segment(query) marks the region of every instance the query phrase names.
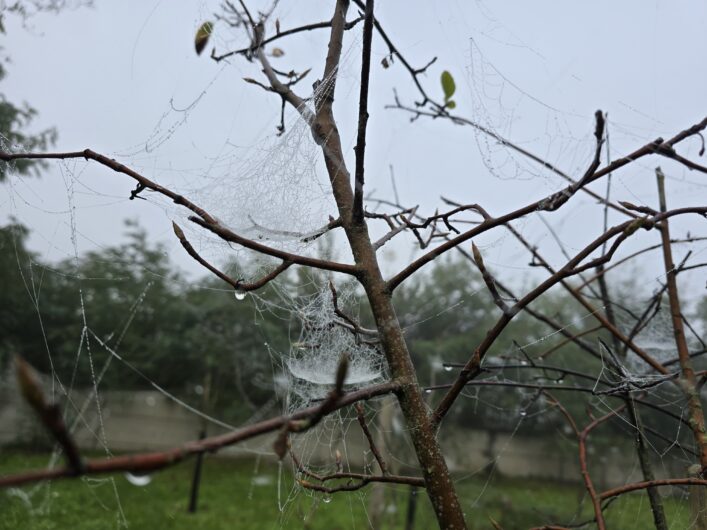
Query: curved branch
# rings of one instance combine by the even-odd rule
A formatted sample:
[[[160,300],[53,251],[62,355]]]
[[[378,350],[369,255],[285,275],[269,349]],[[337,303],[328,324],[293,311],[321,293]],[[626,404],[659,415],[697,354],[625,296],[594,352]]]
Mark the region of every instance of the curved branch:
[[[261,288],[287,269],[294,263],[290,261],[284,261],[272,271],[255,282],[250,283],[246,283],[240,280],[235,280],[212,265],[201,256],[197,252],[186,238],[182,230],[177,224],[173,222],[173,229],[178,239],[189,255],[195,259],[200,264],[221,279],[239,291],[251,291]]]
[[[353,265],[318,259],[291,253],[271,247],[262,244],[239,235],[227,228],[219,224],[213,224],[206,222],[202,219],[191,215],[188,219],[217,235],[226,241],[233,242],[251,250],[297,264],[308,266],[324,270],[343,273],[355,276],[358,274],[359,268]]]
[[[657,486],[695,485],[702,486],[707,486],[707,480],[694,478],[674,478],[672,479],[660,479],[629,484],[605,491],[599,494],[599,497],[602,501],[620,495],[630,492]]]
[[[354,275],[358,273],[357,266],[316,259],[287,252],[253,241],[237,234],[222,225],[206,211],[183,196],[172,191],[154,182],[121,163],[88,149],[83,151],[56,153],[14,153],[0,152],[0,160],[7,162],[22,159],[55,159],[60,160],[81,158],[93,160],[119,173],[126,174],[138,182],[138,190],[133,192],[133,197],[143,189],[149,189],[169,198],[175,203],[184,206],[195,213],[199,217],[190,216],[190,220],[218,235],[224,240],[236,243],[246,248],[290,262],[326,270]]]

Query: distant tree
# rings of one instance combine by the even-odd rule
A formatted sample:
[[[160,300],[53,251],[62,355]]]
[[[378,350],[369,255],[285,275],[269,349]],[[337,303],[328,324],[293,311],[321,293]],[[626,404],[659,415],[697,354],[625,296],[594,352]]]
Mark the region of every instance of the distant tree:
[[[18,146],[33,150],[43,150],[54,144],[57,138],[57,131],[53,127],[38,131],[31,131],[32,124],[37,115],[37,110],[26,102],[10,102],[0,88],[0,145],[3,149],[14,148]],[[40,13],[58,13],[63,10],[92,5],[92,0],[16,0],[4,2],[0,8],[0,35],[6,35],[6,21],[8,16],[15,16],[21,19],[23,24],[27,24],[31,18]],[[18,162],[14,169],[21,174],[29,174],[33,169],[36,175],[41,163],[37,161],[24,160]],[[0,45],[0,86],[8,73],[6,66],[11,60],[4,47]],[[0,182],[6,178],[6,167],[0,167]]]
[[[40,339],[41,329],[37,321],[35,301],[36,289],[40,286],[32,283],[32,278],[36,272],[42,272],[37,270],[37,256],[26,248],[28,233],[27,228],[16,222],[12,222],[0,229],[0,280],[3,286],[0,290],[0,369],[4,369],[12,355],[19,353],[26,356],[31,351],[44,351]],[[48,367],[43,363],[38,363],[44,370]],[[37,358],[33,356],[33,362],[39,362]]]

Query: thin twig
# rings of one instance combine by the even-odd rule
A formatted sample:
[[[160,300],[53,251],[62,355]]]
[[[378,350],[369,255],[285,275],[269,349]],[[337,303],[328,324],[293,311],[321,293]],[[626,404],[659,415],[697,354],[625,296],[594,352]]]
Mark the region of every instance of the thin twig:
[[[354,148],[355,154],[355,184],[352,217],[354,223],[360,224],[364,222],[363,209],[363,194],[365,169],[364,165],[366,144],[366,129],[369,116],[368,109],[368,96],[370,81],[370,65],[372,41],[374,14],[374,0],[366,0],[365,17],[363,31],[362,57],[357,136],[357,142]]]
[[[376,444],[366,422],[363,405],[356,403],[355,407],[359,424],[368,442],[369,447],[377,462],[383,475],[388,475],[388,467],[381,454],[379,449]]]

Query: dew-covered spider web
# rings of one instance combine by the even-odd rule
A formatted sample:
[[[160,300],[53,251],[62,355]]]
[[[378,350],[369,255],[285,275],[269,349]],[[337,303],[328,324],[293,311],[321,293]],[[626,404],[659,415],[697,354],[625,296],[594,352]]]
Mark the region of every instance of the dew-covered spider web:
[[[40,343],[47,395],[61,404],[67,426],[89,455],[107,459],[125,452],[159,451],[157,429],[134,445],[117,427],[123,405],[148,418],[160,410],[182,428],[173,445],[230,432],[277,415],[287,416],[327,400],[343,358],[347,365],[344,393],[390,381],[391,375],[362,289],[344,277],[293,266],[260,290],[242,293],[201,273],[179,275],[160,265],[164,256],[184,252],[171,235],[171,221],[179,225],[198,255],[237,281],[253,282],[275,269],[280,262],[224,240],[191,222],[189,211],[146,189],[129,196],[131,181],[121,180],[120,192],[97,183],[108,170],[80,159],[48,162],[48,170],[60,180],[61,208],[39,196],[43,182],[15,173],[8,178],[8,209],[22,221],[27,208],[56,219],[53,233],[45,231],[40,245],[54,260],[23,250],[19,231],[10,249],[23,291],[18,303],[30,306]],[[544,320],[522,312],[497,341],[441,426],[439,436],[465,511],[495,515],[514,512],[566,525],[587,523],[592,500],[577,486],[571,512],[521,506],[504,487],[536,479],[578,484],[577,433],[560,411],[559,402],[583,429],[592,418],[616,411],[616,418],[587,445],[590,469],[600,489],[641,479],[643,473],[632,449],[638,422],[625,413],[622,395],[641,401],[647,450],[658,477],[680,476],[695,459],[684,398],[674,383],[680,370],[666,295],[651,306],[654,293],[666,282],[662,274],[639,286],[614,271],[608,275],[612,301],[608,305],[594,284],[584,291],[589,305],[581,305],[558,287],[529,308],[545,315]],[[282,130],[278,129],[279,113],[247,140],[226,140],[204,153],[188,132],[214,90],[232,75],[253,76],[235,60],[222,63],[186,105],[172,96],[144,139],[107,155],[188,198],[232,232],[277,250],[350,264],[351,252],[331,226],[338,216],[320,151],[298,109],[285,108]],[[324,418],[316,427],[290,435],[289,453],[281,462],[274,457],[274,434],[223,452],[246,460],[234,475],[234,502],[256,503],[264,490],[277,528],[316,526],[329,504],[346,513],[348,528],[375,528],[399,523],[423,493],[400,484],[380,484],[333,495],[307,486],[311,483],[352,486],[357,476],[383,473],[354,407],[346,407]],[[518,145],[544,148],[537,154],[577,176],[592,156],[591,126],[574,127],[579,115],[552,106],[523,89],[482,51],[483,43],[470,39],[465,73],[457,77],[472,103],[468,113],[478,125],[468,142],[491,177],[506,187],[533,180],[544,191],[555,191],[565,180],[498,140],[515,137],[517,119],[529,106],[541,109],[546,119],[535,138],[523,137]],[[471,261],[458,255],[425,268],[393,298],[430,412],[501,314]],[[476,241],[490,270],[512,290],[501,295],[510,306],[550,274],[503,226]],[[420,475],[410,435],[411,431],[392,396],[366,400],[362,417],[392,474]],[[111,527],[131,527],[135,489],[145,493],[140,503],[158,502],[157,488],[172,480],[167,472],[80,478],[77,483],[111,516]],[[586,233],[571,233],[572,222],[590,226],[587,202],[551,217],[529,216],[512,224],[534,249],[551,247],[549,265],[557,268],[586,244]],[[170,244],[155,249],[135,236],[134,245],[113,253],[110,239],[97,239],[90,212],[111,206],[115,210],[151,209]],[[52,482],[8,490],[7,495],[37,517],[59,513],[64,489]],[[347,42],[339,69],[339,101],[355,100],[361,43],[358,34]],[[597,329],[597,318],[611,308],[619,331],[668,369],[668,374],[658,374],[621,342]],[[688,346],[697,359],[705,352],[704,331],[696,320],[700,300],[687,297]],[[384,217],[398,214],[398,205],[370,202],[374,237],[388,233]],[[390,247],[413,260],[427,250],[415,238],[398,235]],[[669,491],[674,522],[686,519],[688,490],[679,486]],[[296,86],[312,107],[333,81],[325,78],[311,91],[311,78]],[[68,315],[56,315],[49,296],[51,280],[61,285],[54,297],[72,299]],[[638,506],[618,502],[609,510],[624,517],[651,510],[644,499]],[[612,193],[633,201],[645,195],[621,180]],[[694,252],[690,264],[706,255],[704,241],[680,234]],[[149,360],[164,341],[184,356]],[[410,173],[401,187],[399,202],[413,195],[417,175]],[[168,372],[181,361],[195,369],[175,383]],[[61,449],[51,441],[47,469],[63,465]],[[428,505],[419,502],[418,528],[431,521]],[[2,151],[21,151],[25,147],[1,138]],[[476,201],[475,190],[463,188],[459,200]],[[684,195],[702,184],[679,181]],[[187,309],[175,316],[179,292]],[[76,323],[68,333],[61,327],[63,317]],[[131,251],[143,243],[151,259]],[[348,158],[354,143],[346,136],[343,148]],[[102,268],[85,268],[89,254]],[[588,271],[571,285],[589,281],[593,272]],[[106,328],[105,307],[116,307]],[[349,474],[330,482],[317,480],[335,474]],[[170,518],[186,505],[186,491]],[[199,152],[187,164],[183,151]],[[659,249],[647,263],[654,271]],[[397,271],[402,264],[392,259],[389,268]],[[653,232],[641,242],[656,244]],[[178,480],[186,484],[192,475],[186,472]],[[278,105],[277,94],[265,92]]]

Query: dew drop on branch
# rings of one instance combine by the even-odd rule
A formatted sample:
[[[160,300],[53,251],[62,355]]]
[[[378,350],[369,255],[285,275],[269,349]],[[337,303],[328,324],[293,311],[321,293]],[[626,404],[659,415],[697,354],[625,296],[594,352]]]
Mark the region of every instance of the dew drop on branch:
[[[246,297],[246,292],[241,290],[235,290],[234,295],[236,300],[241,301],[245,299]]]

